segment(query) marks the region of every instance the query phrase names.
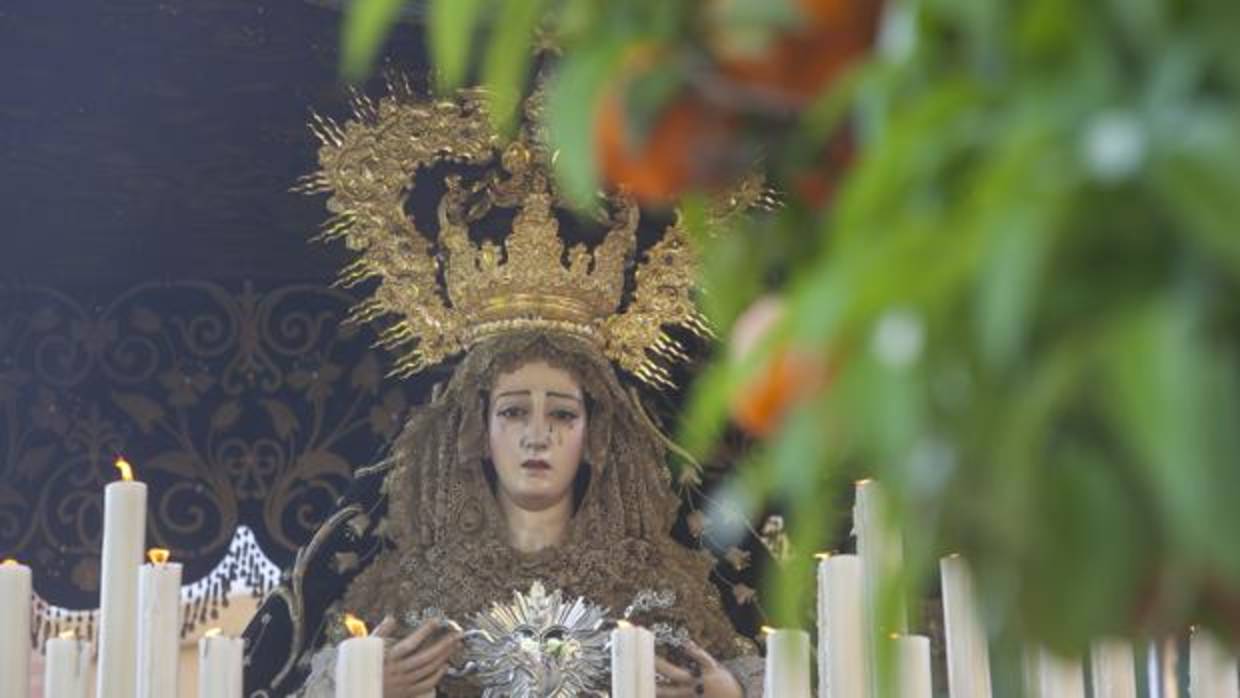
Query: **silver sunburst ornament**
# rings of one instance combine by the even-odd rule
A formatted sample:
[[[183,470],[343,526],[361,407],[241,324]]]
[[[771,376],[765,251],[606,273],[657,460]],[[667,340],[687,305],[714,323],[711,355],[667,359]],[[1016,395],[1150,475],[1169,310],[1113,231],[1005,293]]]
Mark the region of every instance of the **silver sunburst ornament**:
[[[567,698],[586,694],[604,685],[608,676],[610,655],[609,636],[612,624],[607,617],[609,611],[582,598],[566,602],[560,589],[549,593],[540,582],[534,582],[528,593],[516,591],[510,604],[494,603],[489,609],[478,613],[474,620],[475,628],[465,635],[465,652],[468,666],[483,688],[482,698]]]

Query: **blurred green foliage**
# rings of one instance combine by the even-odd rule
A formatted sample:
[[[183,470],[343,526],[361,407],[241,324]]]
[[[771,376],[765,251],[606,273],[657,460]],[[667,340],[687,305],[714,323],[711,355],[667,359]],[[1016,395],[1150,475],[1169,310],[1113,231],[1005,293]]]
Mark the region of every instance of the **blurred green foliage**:
[[[761,144],[768,179],[787,196],[783,210],[702,240],[709,311],[724,331],[761,292],[779,294],[788,310],[778,330],[746,361],[720,359],[701,374],[685,419],[683,440],[699,453],[709,452],[733,404],[770,356],[792,346],[832,366],[829,387],[799,404],[759,446],[740,474],[752,492],[788,503],[798,552],[808,555],[823,541],[829,488],[869,474],[886,482],[906,531],[911,589],[921,591],[942,554],[960,551],[973,561],[992,631],[1075,650],[1100,634],[1155,634],[1199,622],[1240,635],[1240,158],[1240,52],[1234,49],[1240,5],[1232,0],[1019,0],[926,0],[886,6],[878,47],[864,63],[829,83],[812,102],[782,111],[725,99],[718,108],[738,114],[737,144]],[[549,129],[565,190],[585,201],[602,180],[594,138],[601,94],[615,87],[634,51],[658,47],[659,69],[692,86],[710,78],[712,44],[720,34],[760,48],[797,21],[798,3],[769,0],[701,2],[548,0],[431,0],[428,27],[440,88],[449,89],[477,74],[495,95],[494,116],[507,125],[530,83],[533,45],[550,36],[559,53],[550,66]],[[372,56],[392,0],[357,0],[350,13],[345,56]],[[810,593],[803,556],[772,606],[785,623]],[[827,204],[798,194],[806,173],[840,177]],[[846,170],[819,155],[844,130],[857,152]],[[630,99],[632,115],[656,114],[677,92]],[[637,139],[650,119],[634,118]]]

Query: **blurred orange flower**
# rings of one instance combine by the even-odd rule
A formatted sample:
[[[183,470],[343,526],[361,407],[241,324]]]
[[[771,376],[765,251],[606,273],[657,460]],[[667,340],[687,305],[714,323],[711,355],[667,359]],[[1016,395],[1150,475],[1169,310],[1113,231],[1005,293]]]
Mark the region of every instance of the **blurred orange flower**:
[[[731,143],[735,125],[733,116],[689,93],[682,94],[666,105],[654,120],[644,137],[640,137],[628,122],[625,103],[619,91],[614,91],[603,97],[595,127],[595,148],[603,175],[612,184],[624,189],[646,203],[668,203],[693,186],[710,184],[719,180],[718,155],[727,152]]]
[[[828,386],[832,371],[825,357],[805,349],[785,345],[776,348],[768,360],[732,398],[730,406],[732,416],[737,425],[752,436],[763,438],[775,432],[793,407],[817,395]],[[731,336],[730,349],[734,361],[743,359],[768,337],[783,317],[785,310],[782,299],[774,296],[765,296],[755,301],[735,322]]]
[[[798,107],[803,105],[870,48],[875,38],[881,6],[879,0],[798,0],[798,6],[807,20],[805,26],[773,38],[764,51],[755,55],[718,55],[720,71],[732,81],[770,96],[787,107]]]
[[[816,395],[826,387],[829,373],[821,357],[784,347],[776,351],[775,355],[741,391],[734,395],[731,407],[733,418],[737,425],[751,435],[760,438],[771,436],[795,406]]]

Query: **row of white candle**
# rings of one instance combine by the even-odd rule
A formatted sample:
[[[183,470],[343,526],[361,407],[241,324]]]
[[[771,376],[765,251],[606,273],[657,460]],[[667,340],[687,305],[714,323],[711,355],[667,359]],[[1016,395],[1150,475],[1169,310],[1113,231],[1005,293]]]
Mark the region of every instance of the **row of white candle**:
[[[133,480],[127,463],[117,462],[124,479],[106,486],[97,698],[175,696],[180,620],[181,567],[161,556],[141,566],[141,547],[145,537],[146,485]],[[854,516],[859,555],[824,556],[818,568],[819,698],[868,698],[876,692],[876,661],[879,638],[894,637],[898,695],[908,698],[928,698],[931,694],[929,638],[906,634],[906,613],[899,608],[894,626],[880,629],[876,612],[879,590],[900,568],[902,543],[887,524],[882,492],[874,481],[860,482]],[[953,556],[940,561],[951,698],[991,698],[991,683],[986,637],[974,599],[970,570],[963,559]],[[27,567],[8,561],[0,566],[0,690],[0,695],[28,696],[31,576]],[[766,694],[790,698],[809,698],[809,637],[799,630],[776,630],[767,637]],[[653,636],[643,629],[626,625],[613,633],[613,695],[617,698],[643,698],[654,695]],[[353,698],[381,696],[382,666],[383,641],[362,634],[341,646],[337,669],[338,695]],[[211,634],[200,641],[199,698],[240,698],[242,641]],[[1238,698],[1235,661],[1203,632],[1193,635],[1191,673],[1195,698]],[[84,642],[62,636],[48,641],[45,688],[48,698],[79,698],[85,694],[90,654]],[[1074,698],[1085,694],[1081,664],[1032,649],[1026,661],[1026,679],[1033,695]],[[1131,646],[1106,642],[1095,647],[1091,669],[1100,698],[1134,698],[1136,686]]]
[[[875,658],[883,638],[895,638],[895,694],[904,698],[928,698],[931,694],[930,651],[928,637],[906,634],[907,613],[900,600],[894,612],[881,619],[878,612],[880,594],[898,577],[902,563],[902,540],[889,525],[883,491],[873,480],[862,480],[857,486],[853,519],[858,555],[823,556],[819,566],[818,611],[819,615],[819,698],[871,698],[878,694]],[[939,561],[946,639],[948,689],[951,698],[992,698],[992,688],[987,637],[975,598],[970,567],[963,558],[953,555]],[[1190,647],[1190,694],[1195,698],[1240,698],[1236,658],[1208,632],[1194,632]],[[1025,679],[1028,695],[1038,698],[1085,698],[1085,673],[1080,661],[1062,657],[1040,648],[1031,648],[1025,656]],[[1091,649],[1091,674],[1094,698],[1134,698],[1138,695],[1133,646],[1126,642],[1110,640],[1096,642]],[[808,691],[777,694],[809,697]]]
[[[91,647],[70,633],[48,640],[45,646],[44,695],[48,698],[85,698],[92,677],[97,698],[164,698],[176,695],[181,619],[181,565],[168,562],[167,551],[152,551],[150,564],[141,564],[145,534],[147,491],[144,483],[133,480],[130,465],[122,459],[116,462],[123,479],[105,486],[97,671],[91,676]],[[32,594],[30,568],[7,559],[0,569],[0,696],[29,696],[30,626]],[[199,641],[199,698],[241,698],[242,641],[210,633]]]

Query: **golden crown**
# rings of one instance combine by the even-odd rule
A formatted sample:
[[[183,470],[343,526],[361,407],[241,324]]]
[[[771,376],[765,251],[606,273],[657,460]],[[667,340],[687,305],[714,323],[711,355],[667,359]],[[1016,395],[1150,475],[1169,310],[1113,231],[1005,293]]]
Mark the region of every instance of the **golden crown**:
[[[319,239],[342,239],[359,257],[341,272],[340,284],[348,286],[376,277],[380,280],[372,296],[355,307],[352,318],[360,322],[393,315],[397,320],[379,336],[382,344],[400,353],[395,372],[406,376],[444,360],[497,333],[536,328],[570,333],[595,343],[607,357],[651,386],[670,385],[669,364],[687,357],[668,329],[676,326],[703,337],[711,333],[694,300],[697,263],[688,235],[679,222],[671,224],[634,266],[640,210],[634,200],[619,193],[605,198],[594,217],[608,232],[592,250],[581,243],[566,250],[555,212],[563,204],[549,175],[552,155],[539,136],[541,94],[526,101],[523,124],[515,137],[506,143],[492,127],[481,91],[465,89],[450,99],[430,101],[418,97],[405,78],[389,79],[389,93],[377,101],[356,93],[352,100],[353,116],[342,124],[315,114],[310,126],[321,141],[318,171],[304,178],[297,191],[331,194],[326,204],[331,214]],[[445,162],[482,174],[466,181],[461,173],[443,176],[447,192],[438,200],[438,241],[433,241],[404,209],[420,170]],[[715,220],[749,207],[765,196],[760,183],[748,182],[711,212]],[[487,215],[497,210],[516,210],[502,245],[487,239],[475,244],[470,234],[495,223]]]

